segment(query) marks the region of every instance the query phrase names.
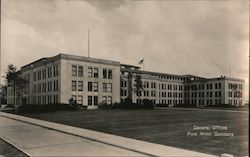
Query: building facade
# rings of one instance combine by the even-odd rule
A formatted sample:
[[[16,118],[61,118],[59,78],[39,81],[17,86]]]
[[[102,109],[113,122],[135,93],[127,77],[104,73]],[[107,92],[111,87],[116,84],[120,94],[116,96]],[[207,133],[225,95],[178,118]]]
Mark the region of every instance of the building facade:
[[[244,102],[244,80],[226,77],[222,76],[218,78],[204,78],[191,75],[176,75],[143,71],[139,70],[139,67],[126,65],[121,65],[121,102],[125,101],[126,98],[131,98],[134,103],[141,103],[141,100],[146,99],[152,100],[154,104],[162,104],[170,106],[181,104],[190,104],[198,106],[210,106],[220,104],[228,104],[236,106],[242,106]],[[139,93],[135,92],[136,76],[140,74],[143,87]]]
[[[182,104],[194,104],[198,106],[203,106],[221,104],[229,104],[237,106],[243,105],[244,101],[244,80],[225,77],[213,78],[209,79],[190,75],[178,75],[159,73],[140,70],[140,67],[123,64],[113,61],[90,58],[65,54],[60,54],[53,57],[43,58],[22,67],[21,70],[22,75],[29,83],[22,93],[20,93],[18,97],[13,95],[13,89],[8,87],[7,98],[7,103],[12,104],[14,103],[18,105],[25,104],[44,104],[63,103],[67,104],[71,98],[79,104],[85,106],[89,109],[95,109],[101,104],[110,104],[123,102],[127,98],[131,98],[134,103],[140,103],[144,99],[149,99],[155,104],[165,104],[171,106]],[[135,88],[137,75],[141,77],[142,87],[138,92]]]

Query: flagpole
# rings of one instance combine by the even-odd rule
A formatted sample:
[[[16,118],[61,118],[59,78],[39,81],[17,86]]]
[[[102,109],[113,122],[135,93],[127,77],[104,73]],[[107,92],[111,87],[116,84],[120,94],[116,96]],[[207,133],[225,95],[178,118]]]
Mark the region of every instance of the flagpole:
[[[90,30],[88,28],[88,59],[90,56]]]

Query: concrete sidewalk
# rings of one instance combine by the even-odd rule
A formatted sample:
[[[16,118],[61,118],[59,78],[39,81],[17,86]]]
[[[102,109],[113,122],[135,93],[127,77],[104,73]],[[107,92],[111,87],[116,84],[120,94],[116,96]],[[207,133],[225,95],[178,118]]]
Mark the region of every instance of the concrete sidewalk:
[[[49,122],[27,117],[6,113],[0,111],[0,136],[9,143],[13,145],[21,150],[25,153],[30,156],[172,156],[207,157],[214,156],[207,154],[166,146],[137,140],[118,136],[89,130],[55,123]]]

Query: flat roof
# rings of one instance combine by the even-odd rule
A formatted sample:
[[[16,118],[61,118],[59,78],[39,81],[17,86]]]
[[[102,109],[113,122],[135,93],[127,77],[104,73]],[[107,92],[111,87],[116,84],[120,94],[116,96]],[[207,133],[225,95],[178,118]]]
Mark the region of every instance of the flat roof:
[[[74,55],[61,53],[55,56],[49,57],[47,57],[41,58],[35,61],[21,67],[21,69],[23,69],[27,68],[32,65],[35,66],[40,66],[42,64],[47,64],[57,60],[63,59],[68,60],[82,61],[87,62],[95,63],[100,64],[104,64],[111,65],[120,66],[120,62],[107,60],[94,58],[81,56]]]

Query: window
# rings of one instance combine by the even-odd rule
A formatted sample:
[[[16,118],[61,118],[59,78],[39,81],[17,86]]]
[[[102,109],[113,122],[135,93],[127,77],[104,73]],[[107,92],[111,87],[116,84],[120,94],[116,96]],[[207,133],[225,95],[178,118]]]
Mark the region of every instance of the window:
[[[98,96],[94,96],[94,105],[98,105]]]
[[[88,77],[91,78],[92,78],[92,75],[93,71],[92,67],[88,67]]]
[[[36,84],[34,84],[33,87],[33,93],[36,93]]]
[[[83,96],[82,95],[78,95],[77,103],[82,105],[83,103]]]
[[[72,95],[72,98],[74,102],[75,103],[77,99],[76,100],[76,95]]]
[[[33,81],[36,81],[36,72],[33,72]]]
[[[51,78],[52,76],[52,67],[48,67],[48,78]]]
[[[113,97],[109,96],[107,98],[107,103],[108,105],[112,104],[112,98]]]
[[[107,69],[103,69],[103,78],[106,79],[107,79]]]
[[[88,91],[91,92],[93,91],[92,84],[92,82],[88,82]]]
[[[94,88],[94,92],[98,92],[98,82],[94,82],[93,85],[94,85],[93,90]]]
[[[72,91],[76,91],[77,86],[77,82],[76,81],[72,81]]]
[[[103,104],[107,104],[107,97],[105,96],[103,96],[102,104],[103,102]]]
[[[111,93],[112,91],[112,85],[113,84],[109,83],[107,85],[107,92]]]
[[[83,81],[78,81],[78,91],[83,91]]]
[[[78,76],[81,77],[83,76],[83,68],[84,67],[80,66],[78,68]]]
[[[38,80],[41,80],[41,71],[38,71]]]
[[[104,93],[107,92],[107,83],[103,83],[103,91]]]
[[[92,96],[88,96],[88,105],[91,106],[92,104]]]
[[[94,78],[98,78],[98,68],[94,68]]]
[[[42,78],[45,79],[46,79],[46,69],[43,69],[42,72]]]
[[[121,83],[121,87],[127,87],[127,83],[126,80],[122,80]]]
[[[112,79],[112,70],[108,70],[108,79]]]
[[[72,76],[77,76],[77,66],[73,66],[72,64]]]
[[[55,65],[54,68],[54,76],[58,76],[58,65]]]

